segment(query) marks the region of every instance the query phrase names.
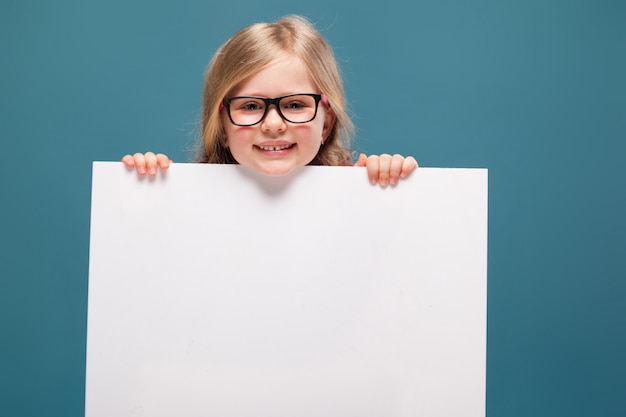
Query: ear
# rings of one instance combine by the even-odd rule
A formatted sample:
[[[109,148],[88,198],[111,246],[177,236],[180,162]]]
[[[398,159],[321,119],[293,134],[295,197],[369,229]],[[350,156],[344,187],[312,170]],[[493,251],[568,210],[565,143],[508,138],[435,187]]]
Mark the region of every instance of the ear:
[[[331,133],[335,125],[336,120],[336,116],[332,108],[328,108],[326,111],[325,116],[323,129],[322,134],[323,143],[326,140]]]
[[[219,137],[218,141],[221,143],[224,148],[229,148],[229,144],[228,137],[226,133],[224,117],[223,115],[219,115],[221,122],[219,128]]]

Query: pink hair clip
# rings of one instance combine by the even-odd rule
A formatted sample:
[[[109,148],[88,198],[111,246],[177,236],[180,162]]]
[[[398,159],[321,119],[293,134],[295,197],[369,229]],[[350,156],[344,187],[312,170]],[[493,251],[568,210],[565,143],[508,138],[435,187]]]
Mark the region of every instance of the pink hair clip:
[[[330,104],[328,100],[328,99],[324,93],[322,93],[321,96],[322,96],[321,101],[327,108],[330,108]]]

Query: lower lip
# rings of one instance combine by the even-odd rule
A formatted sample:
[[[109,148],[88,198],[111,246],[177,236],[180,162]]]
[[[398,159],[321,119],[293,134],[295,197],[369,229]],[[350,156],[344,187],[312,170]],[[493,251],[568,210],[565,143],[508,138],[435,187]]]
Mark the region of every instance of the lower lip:
[[[255,149],[263,154],[263,155],[268,156],[274,156],[278,157],[286,155],[290,153],[295,149],[296,145],[297,144],[293,144],[293,145],[287,148],[282,149],[278,150],[265,150],[255,145]]]

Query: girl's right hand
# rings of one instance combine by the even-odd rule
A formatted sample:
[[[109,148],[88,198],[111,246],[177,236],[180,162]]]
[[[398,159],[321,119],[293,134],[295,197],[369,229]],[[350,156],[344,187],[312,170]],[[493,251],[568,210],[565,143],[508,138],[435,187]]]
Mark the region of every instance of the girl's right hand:
[[[140,153],[136,153],[133,155],[125,155],[121,161],[129,168],[135,168],[139,175],[143,175],[147,174],[153,176],[157,174],[158,169],[167,170],[172,162],[167,155],[161,153],[157,154],[151,152],[147,152],[144,154]]]

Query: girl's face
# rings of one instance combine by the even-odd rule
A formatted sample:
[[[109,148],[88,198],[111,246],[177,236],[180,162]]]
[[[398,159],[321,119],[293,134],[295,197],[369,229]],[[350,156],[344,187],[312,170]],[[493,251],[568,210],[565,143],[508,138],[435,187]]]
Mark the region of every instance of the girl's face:
[[[323,140],[330,134],[334,121],[334,113],[321,102],[318,106],[316,117],[308,123],[294,124],[284,120],[278,112],[275,105],[270,105],[265,116],[260,123],[252,126],[237,126],[231,122],[226,109],[222,109],[222,121],[225,127],[227,145],[236,161],[240,164],[257,170],[267,175],[284,175],[296,168],[307,165],[315,158]],[[302,93],[321,93],[311,78],[303,62],[299,58],[292,57],[287,59],[275,61],[241,82],[231,91],[227,98],[246,96],[273,98]],[[247,108],[255,108],[255,103],[246,104]]]

